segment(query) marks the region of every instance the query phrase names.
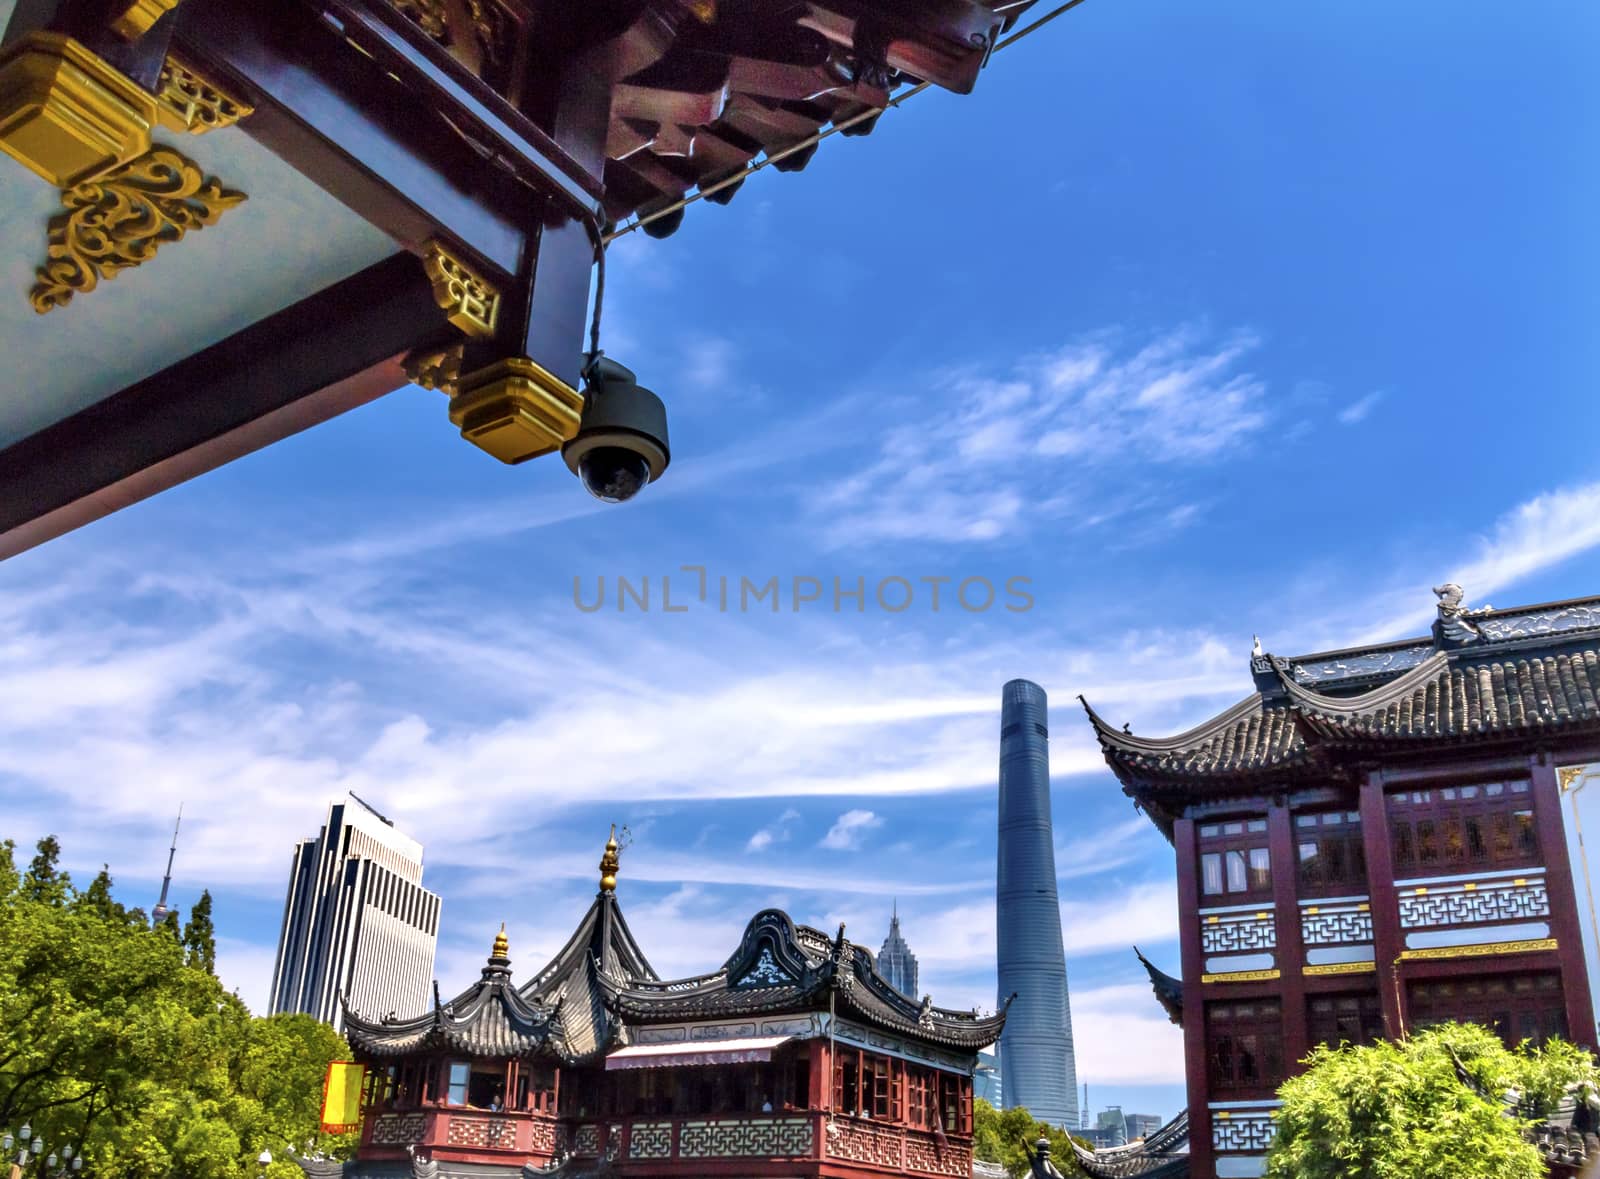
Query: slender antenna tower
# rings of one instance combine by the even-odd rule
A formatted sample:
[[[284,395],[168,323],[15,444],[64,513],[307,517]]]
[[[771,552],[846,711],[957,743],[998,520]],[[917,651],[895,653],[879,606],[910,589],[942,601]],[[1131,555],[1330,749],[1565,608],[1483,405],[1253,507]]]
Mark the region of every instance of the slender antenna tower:
[[[152,926],[162,924],[170,910],[167,903],[172,870],[182,813],[182,804],[180,803],[167,865],[159,899],[151,914]]]

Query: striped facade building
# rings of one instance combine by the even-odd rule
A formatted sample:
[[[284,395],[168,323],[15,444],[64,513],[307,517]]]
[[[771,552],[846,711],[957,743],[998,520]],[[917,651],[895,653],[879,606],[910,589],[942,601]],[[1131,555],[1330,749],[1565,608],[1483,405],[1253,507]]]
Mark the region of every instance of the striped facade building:
[[[432,977],[441,898],[422,886],[422,846],[354,795],[331,805],[319,836],[301,841],[295,849],[271,990],[271,1012],[304,1012],[338,1028],[343,1024],[340,998],[356,1009],[381,1013],[413,1010],[426,1002]]]

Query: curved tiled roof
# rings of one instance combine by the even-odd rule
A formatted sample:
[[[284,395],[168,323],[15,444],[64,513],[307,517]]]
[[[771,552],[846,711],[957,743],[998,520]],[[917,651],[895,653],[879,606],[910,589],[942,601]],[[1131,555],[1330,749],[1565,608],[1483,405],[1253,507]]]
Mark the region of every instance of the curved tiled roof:
[[[1520,741],[1600,734],[1600,597],[1504,611],[1442,608],[1434,637],[1284,660],[1258,653],[1251,661],[1257,692],[1210,720],[1171,738],[1146,738],[1115,728],[1083,701],[1108,763],[1136,799],[1151,803],[1175,789],[1275,779],[1337,778],[1340,752],[1402,753],[1445,743]]]
[[[1093,1179],[1186,1179],[1189,1173],[1189,1157],[1187,1152],[1189,1132],[1186,1110],[1147,1138],[1122,1146],[1096,1150],[1086,1149],[1073,1140],[1074,1153],[1082,1170]]]
[[[657,976],[630,931],[613,891],[602,889],[571,937],[555,957],[518,992],[525,1000],[560,1011],[560,1054],[571,1061],[585,1059],[605,1050],[613,1039],[613,1026],[605,1001],[603,978],[654,981]]]
[[[608,1005],[626,1021],[646,1023],[826,1010],[830,1000],[840,1016],[853,1016],[878,1027],[931,1043],[969,1050],[985,1047],[997,1040],[1004,1023],[1004,1012],[991,1015],[937,1008],[925,997],[920,1004],[900,994],[877,970],[871,950],[847,941],[842,932],[830,942],[825,933],[796,924],[781,910],[766,910],[751,918],[739,947],[719,971],[683,980],[642,982],[623,978],[608,978]]]
[[[1132,768],[1165,776],[1197,777],[1214,776],[1234,777],[1260,771],[1283,771],[1306,761],[1306,743],[1293,710],[1280,703],[1269,704],[1259,692],[1243,700],[1216,717],[1184,733],[1165,739],[1141,738],[1110,726],[1086,701],[1082,701],[1107,756]]]
[[[424,1014],[402,1019],[386,1017],[374,1021],[344,1008],[345,1036],[360,1053],[376,1057],[396,1057],[434,1048],[480,1058],[530,1057],[547,1053],[551,1039],[559,1037],[559,1023],[551,1009],[529,1001],[517,993],[511,982],[510,961],[499,942],[479,981],[448,1003],[439,1002],[436,984],[434,1008]]]

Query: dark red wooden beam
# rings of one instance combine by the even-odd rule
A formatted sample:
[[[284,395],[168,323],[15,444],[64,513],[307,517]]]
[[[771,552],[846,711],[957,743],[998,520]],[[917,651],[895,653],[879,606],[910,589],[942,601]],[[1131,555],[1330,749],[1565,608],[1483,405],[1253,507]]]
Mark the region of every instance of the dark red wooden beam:
[[[473,254],[491,278],[503,280],[519,271],[526,234],[522,227],[538,217],[540,197],[489,161],[438,118],[444,75],[411,83],[431,86],[425,94],[396,81],[300,4],[259,4],[249,0],[190,0],[175,10],[174,42],[230,79],[256,112],[239,127],[400,244],[414,250],[430,238],[442,236]]]
[[[9,557],[405,385],[399,361],[413,346],[447,341],[455,335],[435,303],[423,267],[415,257],[402,252],[316,294],[0,452],[0,559]]]

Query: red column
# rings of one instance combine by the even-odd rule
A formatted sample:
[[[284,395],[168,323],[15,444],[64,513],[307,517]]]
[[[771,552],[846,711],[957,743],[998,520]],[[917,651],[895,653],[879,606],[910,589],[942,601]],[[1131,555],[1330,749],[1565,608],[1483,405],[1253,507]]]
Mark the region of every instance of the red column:
[[[1398,902],[1394,882],[1392,853],[1382,772],[1370,772],[1360,792],[1360,810],[1374,941],[1375,967],[1386,1032],[1391,1039],[1400,1037],[1406,1027],[1406,1013],[1398,959],[1404,947],[1399,922]]]
[[[1201,977],[1205,973],[1199,916],[1199,883],[1195,824],[1192,820],[1180,819],[1173,824],[1178,888],[1186,1077],[1190,1133],[1190,1170],[1195,1179],[1205,1179],[1213,1174],[1212,1130],[1208,1101],[1207,1053]]]
[[[1276,959],[1280,973],[1280,990],[1283,1025],[1285,1063],[1291,1071],[1309,1052],[1303,970],[1304,957],[1297,891],[1297,857],[1290,811],[1284,799],[1269,805],[1267,818],[1274,901],[1276,936]]]
[[[1545,880],[1549,900],[1551,932],[1558,942],[1569,1035],[1573,1041],[1593,1051],[1597,1049],[1595,1014],[1590,993],[1582,939],[1581,919],[1565,837],[1560,790],[1554,767],[1546,759],[1535,759],[1530,767],[1535,826],[1545,867]]]

